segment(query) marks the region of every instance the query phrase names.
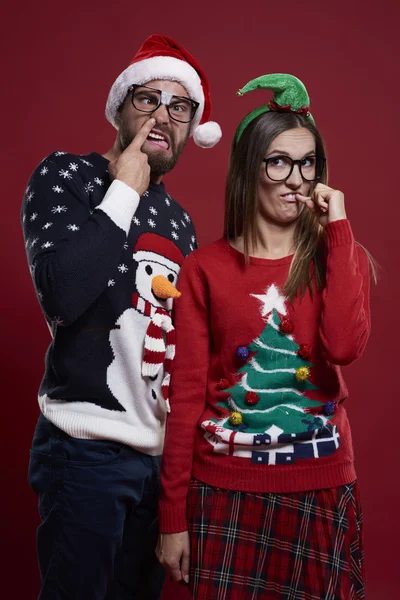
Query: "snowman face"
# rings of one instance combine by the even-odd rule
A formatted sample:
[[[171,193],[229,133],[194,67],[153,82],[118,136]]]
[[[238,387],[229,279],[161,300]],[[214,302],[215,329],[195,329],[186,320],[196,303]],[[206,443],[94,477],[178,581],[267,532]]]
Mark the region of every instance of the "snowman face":
[[[163,308],[170,311],[172,308],[172,298],[165,299],[157,297],[152,288],[153,278],[160,275],[165,277],[172,285],[176,285],[178,275],[180,267],[175,263],[170,263],[168,266],[152,260],[141,260],[138,264],[136,275],[136,286],[139,296],[154,306]]]

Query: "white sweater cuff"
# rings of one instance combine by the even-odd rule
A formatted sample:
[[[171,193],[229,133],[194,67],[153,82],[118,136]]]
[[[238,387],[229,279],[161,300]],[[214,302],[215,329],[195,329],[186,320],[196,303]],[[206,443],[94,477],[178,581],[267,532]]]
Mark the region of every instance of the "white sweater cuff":
[[[137,209],[140,199],[138,193],[125,183],[119,180],[114,180],[109,188],[102,201],[96,208],[105,212],[116,225],[125,231],[126,235],[128,235],[132,219]]]

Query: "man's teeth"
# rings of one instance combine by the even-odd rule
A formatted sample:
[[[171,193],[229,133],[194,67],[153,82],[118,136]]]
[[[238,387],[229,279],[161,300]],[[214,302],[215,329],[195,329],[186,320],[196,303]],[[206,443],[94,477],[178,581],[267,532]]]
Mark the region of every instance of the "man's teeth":
[[[150,138],[164,141],[165,140],[164,136],[163,136],[150,132],[148,136]]]
[[[296,195],[294,194],[285,194],[284,197],[290,200],[294,200],[296,199]]]

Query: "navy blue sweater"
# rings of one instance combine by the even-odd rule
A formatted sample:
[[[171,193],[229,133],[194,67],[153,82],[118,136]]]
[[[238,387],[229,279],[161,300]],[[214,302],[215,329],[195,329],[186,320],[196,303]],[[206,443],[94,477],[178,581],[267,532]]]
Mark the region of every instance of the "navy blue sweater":
[[[151,316],[158,307],[171,312],[172,300],[158,298],[151,289],[154,275],[163,275],[172,285],[176,282],[181,262],[197,245],[194,227],[188,214],[167,194],[163,184],[151,184],[141,198],[121,181],[110,182],[107,159],[96,153],[80,156],[57,151],[46,158],[33,173],[24,196],[22,218],[27,256],[37,295],[53,337],[46,356],[46,368],[39,392],[39,401],[42,412],[61,429],[76,437],[115,439],[152,455],[161,452],[165,414],[160,392],[162,373],[154,381],[140,375],[144,340]]]

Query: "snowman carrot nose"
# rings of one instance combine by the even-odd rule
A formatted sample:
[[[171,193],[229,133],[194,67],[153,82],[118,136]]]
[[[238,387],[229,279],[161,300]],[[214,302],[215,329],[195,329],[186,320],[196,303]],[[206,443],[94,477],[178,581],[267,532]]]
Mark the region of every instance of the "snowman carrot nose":
[[[157,297],[165,299],[170,298],[178,298],[182,295],[171,282],[165,277],[161,275],[156,275],[152,280],[152,290]]]

